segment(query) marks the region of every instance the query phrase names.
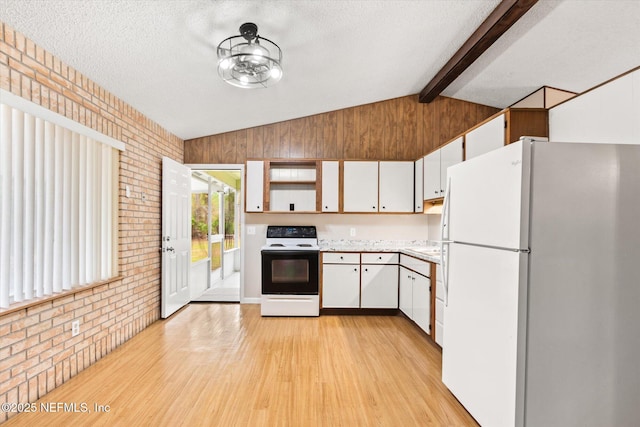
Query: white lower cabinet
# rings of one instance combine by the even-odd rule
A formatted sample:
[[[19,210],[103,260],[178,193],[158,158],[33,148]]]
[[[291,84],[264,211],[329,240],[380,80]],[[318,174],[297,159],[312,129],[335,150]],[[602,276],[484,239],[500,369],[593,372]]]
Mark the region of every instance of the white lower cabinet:
[[[413,319],[415,323],[427,333],[431,335],[430,320],[430,307],[431,303],[430,290],[430,279],[419,274],[414,274],[413,281],[412,295],[413,297]]]
[[[323,308],[358,308],[360,305],[360,265],[323,265],[323,289],[322,302]]]
[[[428,334],[432,334],[430,325],[431,311],[431,304],[430,277],[419,273],[419,271],[429,275],[430,267],[428,262],[402,255],[401,260],[399,289],[400,287],[399,304],[400,310],[411,319],[422,329]]]
[[[413,317],[413,272],[403,266],[400,266],[399,283],[399,309],[408,317],[412,319]]]
[[[387,265],[363,264],[361,267],[361,308],[398,308],[398,265]]]
[[[322,276],[322,308],[398,308],[398,267],[399,257],[397,253],[350,253],[328,252],[323,254]]]
[[[354,253],[323,253],[322,280],[322,308],[359,308],[360,304],[360,254]]]

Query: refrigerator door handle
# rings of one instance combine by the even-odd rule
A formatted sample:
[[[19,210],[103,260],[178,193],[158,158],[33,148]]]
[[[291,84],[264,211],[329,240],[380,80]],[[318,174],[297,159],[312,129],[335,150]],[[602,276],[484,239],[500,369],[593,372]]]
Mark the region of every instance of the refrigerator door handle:
[[[445,306],[448,306],[449,280],[448,282],[448,257],[449,243],[453,243],[449,239],[449,230],[448,223],[449,225],[450,202],[450,186],[451,188],[450,178],[448,178],[444,198],[441,222],[441,241],[440,245],[441,261],[441,265],[443,277],[444,301]]]
[[[450,177],[447,180],[442,212],[441,221],[441,239],[444,241],[449,240],[449,222],[450,196],[449,198],[450,192]]]

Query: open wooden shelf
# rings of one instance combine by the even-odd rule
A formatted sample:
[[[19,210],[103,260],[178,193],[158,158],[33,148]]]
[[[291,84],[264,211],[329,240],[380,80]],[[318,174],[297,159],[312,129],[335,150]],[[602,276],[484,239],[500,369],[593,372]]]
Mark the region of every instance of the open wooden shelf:
[[[295,185],[311,185],[315,186],[317,181],[313,180],[303,180],[305,181],[297,180],[271,180],[270,183],[272,185],[292,184]]]

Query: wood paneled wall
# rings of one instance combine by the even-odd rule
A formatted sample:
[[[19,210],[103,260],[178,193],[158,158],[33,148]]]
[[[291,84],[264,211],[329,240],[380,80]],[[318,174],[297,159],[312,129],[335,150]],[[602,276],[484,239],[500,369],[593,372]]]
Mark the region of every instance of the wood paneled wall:
[[[357,160],[414,160],[427,153],[495,113],[500,109],[445,97],[439,97],[430,104],[419,103],[416,95],[408,96],[267,125],[199,138],[185,141],[185,163],[206,163],[237,164],[244,163],[247,158],[322,158]]]

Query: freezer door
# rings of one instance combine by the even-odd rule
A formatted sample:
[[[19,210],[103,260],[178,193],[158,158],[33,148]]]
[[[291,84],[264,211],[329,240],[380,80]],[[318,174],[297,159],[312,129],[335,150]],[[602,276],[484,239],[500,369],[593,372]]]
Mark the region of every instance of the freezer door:
[[[454,166],[448,168],[449,184],[448,221],[449,233],[449,240],[503,248],[528,249],[529,176],[531,144],[520,141]]]
[[[442,381],[481,425],[494,427],[522,425],[524,362],[526,314],[526,287],[527,255],[522,253],[458,244],[450,244],[449,265],[449,298],[444,314]]]

